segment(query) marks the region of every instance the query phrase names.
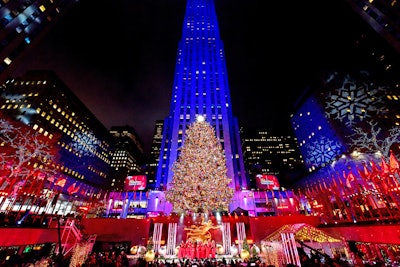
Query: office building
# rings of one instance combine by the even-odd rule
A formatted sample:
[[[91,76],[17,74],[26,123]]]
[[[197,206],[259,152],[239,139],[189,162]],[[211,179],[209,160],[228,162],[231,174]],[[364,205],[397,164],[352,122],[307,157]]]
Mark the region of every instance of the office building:
[[[185,131],[189,125],[195,121],[197,116],[202,115],[215,128],[217,136],[221,143],[226,156],[227,168],[227,176],[232,179],[230,186],[238,192],[249,187],[246,177],[242,155],[240,135],[237,119],[232,113],[232,109],[223,44],[219,34],[219,28],[213,1],[200,1],[188,0],[182,31],[182,38],[179,44],[176,62],[174,82],[170,109],[170,113],[164,121],[163,135],[156,181],[156,188],[168,189],[173,177],[172,166],[179,157],[179,149],[184,143]],[[232,209],[236,208],[237,204],[232,204]]]
[[[18,65],[18,61],[28,48],[36,43],[60,20],[78,1],[72,0],[57,0],[53,1],[41,0],[37,1],[23,0],[0,1],[0,21],[1,25],[0,32],[0,82],[6,81],[8,77],[13,75],[13,68]]]
[[[127,176],[136,175],[141,173],[144,158],[143,143],[142,141],[132,126],[127,125],[123,126],[111,126],[110,132],[115,140],[115,150],[112,156],[110,177],[111,181],[111,187],[113,191],[120,191],[124,190],[124,184]]]
[[[23,76],[7,80],[1,88],[0,109],[2,113],[9,118],[19,121],[45,136],[49,135],[60,136],[57,142],[58,155],[55,163],[57,174],[44,186],[55,192],[58,191],[62,194],[57,194],[57,198],[66,200],[66,203],[73,204],[70,200],[79,199],[91,201],[93,197],[99,197],[100,193],[108,190],[111,183],[108,175],[110,170],[111,156],[114,151],[114,145],[112,135],[72,92],[54,72],[37,70],[28,72]],[[75,207],[69,206],[62,210],[58,209],[59,214],[65,214]]]
[[[400,53],[400,26],[399,19],[400,6],[399,2],[395,1],[378,1],[356,0],[347,0],[347,1],[354,11],[359,14],[362,19],[368,24],[372,27],[372,29],[385,39],[389,45],[393,47],[397,53]]]
[[[363,71],[357,74],[335,73],[328,77],[323,84],[303,96],[291,120],[306,167],[310,173],[328,166],[343,155],[351,153],[353,148],[352,143],[355,128],[361,128],[367,131],[372,131],[369,122],[373,122],[387,134],[390,128],[399,125],[398,93],[394,84],[382,84],[376,81],[367,73]]]
[[[378,127],[382,128],[382,132],[386,132],[392,127],[399,124],[398,93],[399,80],[398,75],[400,69],[399,60],[399,31],[395,14],[399,13],[398,3],[385,1],[359,1],[347,0],[346,5],[361,16],[354,15],[359,26],[359,32],[354,33],[353,44],[349,46],[347,55],[349,64],[337,63],[330,68],[321,71],[305,90],[294,105],[291,120],[292,127],[307,169],[311,173],[330,165],[343,155],[351,153],[354,148],[351,144],[355,127],[361,127],[367,131],[371,129],[369,122],[376,122]]]
[[[286,187],[298,178],[304,173],[304,163],[299,152],[296,138],[290,135],[276,135],[272,134],[266,130],[257,130],[251,131],[244,129],[241,134],[243,142],[243,155],[247,172],[250,182],[250,187],[254,189],[259,188],[256,177],[263,174],[272,175],[277,177],[280,185]]]
[[[147,180],[147,185],[149,189],[158,189],[155,187],[156,183],[156,173],[158,165],[160,155],[160,151],[163,138],[163,128],[164,122],[161,120],[157,120],[156,122],[151,146],[150,155],[147,160],[146,166],[145,167],[145,171],[148,179]]]

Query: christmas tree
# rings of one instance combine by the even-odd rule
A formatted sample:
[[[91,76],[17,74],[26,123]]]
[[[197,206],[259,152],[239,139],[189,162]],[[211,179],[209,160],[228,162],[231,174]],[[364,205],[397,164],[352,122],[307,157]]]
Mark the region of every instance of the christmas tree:
[[[154,244],[152,236],[150,236],[148,241],[147,244],[146,251],[150,251],[154,249]]]
[[[242,249],[248,251],[246,252],[250,252],[250,248],[246,237],[245,239],[244,237],[243,242]]]
[[[166,198],[173,206],[174,211],[178,213],[186,213],[195,212],[206,213],[214,211],[225,211],[229,209],[229,204],[233,196],[233,190],[229,185],[231,180],[227,176],[226,159],[221,145],[216,137],[214,128],[207,122],[200,117],[193,123],[188,128],[185,133],[184,143],[181,148],[179,156],[173,167],[174,176],[169,188],[166,193]]]

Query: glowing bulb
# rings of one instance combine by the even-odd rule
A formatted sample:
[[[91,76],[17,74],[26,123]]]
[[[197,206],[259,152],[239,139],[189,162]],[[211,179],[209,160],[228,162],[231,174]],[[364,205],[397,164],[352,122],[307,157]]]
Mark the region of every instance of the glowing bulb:
[[[198,122],[204,122],[205,121],[205,117],[202,115],[198,115],[196,119]]]

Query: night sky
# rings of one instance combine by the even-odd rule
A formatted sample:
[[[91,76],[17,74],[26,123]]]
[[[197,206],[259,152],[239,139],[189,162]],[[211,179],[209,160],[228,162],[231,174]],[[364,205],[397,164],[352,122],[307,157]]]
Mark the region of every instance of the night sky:
[[[149,151],[156,120],[163,119],[168,115],[172,89],[177,48],[181,35],[185,5],[185,0],[148,0],[140,1],[126,0],[98,1],[81,0],[71,12],[39,43],[34,46],[16,72],[17,76],[31,69],[52,69],[57,74],[108,129],[115,125],[132,125],[145,143],[145,150]],[[346,5],[344,0],[302,1],[228,0],[215,0],[221,36],[224,42],[233,111],[242,127],[270,129],[272,133],[283,134],[290,133],[289,116],[293,103],[307,85],[321,70],[341,64],[348,65],[357,60],[350,59],[350,48],[359,29],[360,18]]]

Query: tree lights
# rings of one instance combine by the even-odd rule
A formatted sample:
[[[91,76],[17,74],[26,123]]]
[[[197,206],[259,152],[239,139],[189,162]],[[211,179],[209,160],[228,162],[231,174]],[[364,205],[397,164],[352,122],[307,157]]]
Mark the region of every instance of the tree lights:
[[[227,211],[233,195],[233,189],[229,187],[230,180],[227,176],[226,160],[221,145],[216,137],[214,128],[207,122],[199,118],[196,122],[192,123],[186,131],[184,144],[181,148],[178,160],[174,163],[173,170],[174,174],[173,179],[166,193],[166,198],[173,206],[174,211],[178,213],[187,213],[194,212],[207,213],[213,211]]]

